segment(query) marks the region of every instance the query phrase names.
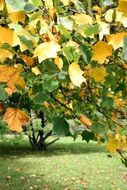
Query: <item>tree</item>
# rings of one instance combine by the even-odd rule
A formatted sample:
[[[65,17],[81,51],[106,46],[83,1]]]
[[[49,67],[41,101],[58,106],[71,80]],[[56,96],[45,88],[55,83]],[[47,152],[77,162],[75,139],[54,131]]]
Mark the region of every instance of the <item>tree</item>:
[[[126,12],[127,4],[126,0],[103,0],[93,1],[89,0],[85,1],[75,0],[30,0],[26,1],[4,0],[0,0],[0,17],[1,21],[0,32],[0,88],[1,92],[0,97],[0,111],[4,122],[7,123],[10,130],[14,131],[21,132],[30,121],[30,110],[33,110],[39,117],[40,113],[46,114],[42,123],[46,120],[53,123],[53,131],[58,134],[72,135],[69,126],[68,119],[73,119],[81,121],[87,128],[82,134],[82,139],[88,141],[94,138],[101,143],[105,142],[108,151],[112,153],[117,152],[120,154],[127,149],[127,123],[126,125],[127,113],[127,42],[126,32],[127,24],[127,14]]]

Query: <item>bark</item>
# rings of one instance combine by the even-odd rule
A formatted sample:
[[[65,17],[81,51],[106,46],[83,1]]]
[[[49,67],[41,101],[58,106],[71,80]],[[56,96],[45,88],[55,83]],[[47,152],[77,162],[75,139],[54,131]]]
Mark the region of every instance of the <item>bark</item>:
[[[57,138],[54,140],[46,144],[47,137],[48,139],[52,134],[52,130],[51,130],[46,134],[44,134],[44,130],[43,132],[45,125],[46,127],[47,121],[47,119],[45,119],[44,114],[43,112],[36,113],[34,110],[30,110],[31,119],[31,123],[32,133],[33,134],[29,135],[29,140],[31,145],[33,149],[33,150],[38,151],[44,151],[46,150],[48,146],[52,144],[58,140],[60,139],[58,138]],[[40,118],[41,120],[41,127],[42,129],[38,131],[36,131],[34,130],[33,121],[36,118]]]

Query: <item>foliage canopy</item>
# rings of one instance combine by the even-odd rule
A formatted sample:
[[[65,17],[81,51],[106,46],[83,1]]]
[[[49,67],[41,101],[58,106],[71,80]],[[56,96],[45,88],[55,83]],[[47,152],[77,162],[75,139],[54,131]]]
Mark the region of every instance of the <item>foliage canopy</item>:
[[[68,120],[73,118],[82,122],[88,128],[82,134],[84,140],[88,141],[94,138],[100,142],[106,142],[108,151],[114,152],[127,149],[127,125],[126,121],[127,117],[127,44],[126,30],[127,26],[127,0],[121,0],[117,1],[111,0],[103,0],[95,1],[89,0],[85,1],[75,0],[24,0],[20,1],[12,0],[0,0],[0,93],[0,111],[3,121],[7,123],[10,130],[20,132],[28,122],[28,117],[30,109],[43,111],[50,122],[52,122],[54,132],[60,134],[72,135],[69,128]]]

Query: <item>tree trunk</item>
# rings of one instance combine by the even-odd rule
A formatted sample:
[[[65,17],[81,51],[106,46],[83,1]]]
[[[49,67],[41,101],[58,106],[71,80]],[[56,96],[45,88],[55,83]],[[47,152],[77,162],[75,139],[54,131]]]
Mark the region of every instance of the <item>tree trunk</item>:
[[[31,118],[31,123],[32,133],[33,134],[29,135],[29,139],[30,143],[32,146],[33,150],[38,151],[46,151],[47,147],[48,146],[57,141],[58,140],[60,139],[58,138],[46,144],[46,142],[44,141],[48,140],[46,139],[52,135],[52,130],[51,130],[46,134],[45,135],[43,130],[46,125],[47,121],[44,116],[44,113],[43,112],[39,112],[39,114],[37,114],[34,110],[30,110]],[[33,120],[36,118],[40,118],[41,120],[41,125],[42,129],[37,131],[34,130]]]

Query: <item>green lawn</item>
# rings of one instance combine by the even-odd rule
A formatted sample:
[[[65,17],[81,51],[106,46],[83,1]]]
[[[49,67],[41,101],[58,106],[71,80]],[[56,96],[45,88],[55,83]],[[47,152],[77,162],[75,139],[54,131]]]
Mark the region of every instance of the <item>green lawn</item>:
[[[0,144],[0,190],[86,190],[127,190],[127,169],[122,165],[118,155],[112,158],[108,158],[106,153],[103,147],[97,146],[93,142],[88,144],[83,142],[79,139],[77,141],[73,142],[71,138],[63,138],[51,146],[50,146],[47,152],[43,153],[37,153],[32,151],[30,145],[26,141],[15,147],[7,144]]]

